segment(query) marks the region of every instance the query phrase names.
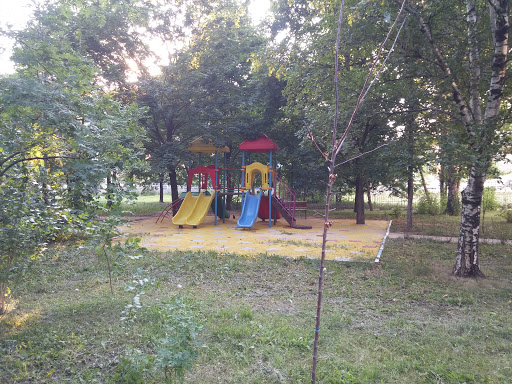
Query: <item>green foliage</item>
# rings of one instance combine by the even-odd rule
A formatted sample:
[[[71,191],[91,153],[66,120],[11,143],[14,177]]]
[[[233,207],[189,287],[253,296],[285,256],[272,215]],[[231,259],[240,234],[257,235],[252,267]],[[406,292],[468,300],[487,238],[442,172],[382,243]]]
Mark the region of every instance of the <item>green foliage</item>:
[[[140,288],[151,281],[145,279],[134,281],[132,288],[139,291],[134,298],[134,306],[128,305],[123,312],[123,316],[130,312],[131,316],[123,317],[122,321],[129,320],[134,327],[136,317],[134,314],[139,308],[141,317],[137,321],[151,322],[151,341],[155,354],[143,353],[141,350],[130,348],[118,366],[114,376],[118,383],[125,382],[136,383],[143,382],[148,376],[156,374],[163,374],[167,383],[182,382],[186,372],[191,370],[195,361],[198,357],[198,350],[201,345],[198,336],[202,328],[196,320],[191,307],[182,297],[176,296],[164,304],[144,308],[140,303]]]
[[[107,265],[111,292],[113,294],[112,281],[112,276],[113,262],[119,264],[119,260],[126,257],[130,257],[133,252],[140,251],[139,244],[141,238],[127,238],[124,243],[120,240],[121,234],[121,226],[127,223],[123,217],[122,204],[132,205],[136,199],[136,195],[129,184],[122,185],[116,181],[105,192],[104,204],[98,202],[99,206],[107,216],[88,223],[86,232],[89,236],[88,246],[94,248],[98,257],[104,258]]]
[[[257,54],[264,47],[264,40],[251,24],[245,8],[235,1],[212,1],[197,22],[201,26],[190,35],[189,43],[178,53],[172,55],[171,63],[163,68],[161,76],[145,77],[140,81],[138,91],[138,102],[149,111],[141,120],[146,129],[147,137],[145,144],[152,173],[178,172],[182,163],[190,159],[197,160],[187,150],[191,141],[198,136],[223,146],[228,144],[235,148],[238,143],[267,129],[276,111],[271,108],[277,108],[269,96],[269,88],[278,90],[271,95],[279,95],[280,89],[272,82],[264,68],[258,73],[255,69]],[[177,183],[171,178],[172,193],[177,194]]]
[[[114,383],[125,384],[145,384],[146,382],[145,378],[152,369],[154,362],[154,357],[144,354],[139,349],[129,349],[126,356],[121,359],[117,367],[112,379]]]
[[[500,211],[499,215],[505,219],[507,223],[512,223],[512,209],[504,209]]]
[[[177,296],[172,298],[169,302],[156,308],[158,315],[157,320],[165,337],[160,338],[156,343],[157,354],[155,359],[157,368],[163,370],[168,378],[176,377],[178,380],[182,381],[186,372],[192,369],[193,364],[198,356],[198,348],[201,344],[198,339],[198,335],[202,328],[194,317],[190,305],[185,302],[181,297]]]
[[[12,177],[2,183],[0,177],[0,314],[4,311],[8,291],[13,290],[8,286],[13,284],[16,279],[22,277],[24,269],[31,260],[37,259],[40,253],[44,251],[49,242],[60,232],[68,229],[73,219],[69,211],[56,203],[49,206],[45,204],[42,192],[35,180],[31,179],[32,173],[28,168],[15,167],[21,173]]]
[[[493,187],[485,187],[484,190],[482,198],[482,210],[486,212],[489,211],[496,211],[500,206],[496,196],[496,189]]]
[[[420,214],[439,215],[440,213],[440,207],[439,202],[435,196],[429,195],[423,195],[419,200],[416,206],[416,213]]]
[[[394,206],[392,210],[390,214],[390,215],[393,219],[397,219],[403,216],[403,210],[398,206]]]
[[[101,192],[101,184],[108,172],[115,171],[121,178],[121,172],[135,163],[134,159],[140,146],[140,129],[137,122],[141,112],[135,104],[123,105],[100,87],[96,79],[98,71],[94,63],[74,46],[69,29],[71,20],[77,20],[67,7],[48,3],[37,13],[27,29],[13,34],[17,42],[14,56],[18,66],[16,75],[0,78],[0,193],[2,201],[2,263],[1,292],[5,290],[8,271],[20,270],[26,259],[44,250],[50,240],[81,232],[89,233],[103,227],[101,237],[106,238],[107,227],[113,228],[118,223],[109,219],[98,225],[91,222],[97,207],[95,199]],[[101,244],[109,244],[108,239]]]

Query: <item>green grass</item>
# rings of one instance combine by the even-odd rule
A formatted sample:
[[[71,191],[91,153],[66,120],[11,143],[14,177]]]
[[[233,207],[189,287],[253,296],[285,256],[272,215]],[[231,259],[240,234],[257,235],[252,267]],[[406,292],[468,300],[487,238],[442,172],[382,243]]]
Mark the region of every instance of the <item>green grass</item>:
[[[134,205],[123,204],[122,208],[128,212],[127,215],[131,214],[142,215],[151,215],[159,213],[172,201],[170,195],[164,195],[164,203],[159,203],[159,195],[155,194],[152,195],[139,195]],[[99,200],[103,203],[107,201],[103,198]]]
[[[266,256],[246,257],[227,254],[180,252],[147,252],[138,260],[117,259],[113,273],[115,295],[109,295],[106,268],[93,254],[69,246],[51,249],[45,258],[27,265],[14,293],[15,309],[0,318],[0,383],[35,382],[41,383],[86,382],[111,383],[124,366],[121,362],[131,348],[155,355],[154,342],[163,335],[155,320],[155,308],[178,294],[189,303],[195,317],[202,326],[200,353],[192,371],[186,374],[186,383],[309,383],[310,379],[318,271],[318,260],[297,260]],[[388,240],[381,264],[327,262],[319,351],[318,383],[512,383],[512,283],[512,245],[481,245],[481,266],[488,279],[466,280],[453,278],[449,274],[454,258],[454,245],[415,240]],[[133,324],[120,322],[121,312],[134,295],[123,291],[137,267],[156,280],[156,285],[147,286],[141,300],[145,309],[140,309]],[[146,382],[162,383],[164,379],[163,373],[146,374]]]
[[[417,214],[413,214],[413,234],[432,236],[448,236],[457,237],[460,229],[460,216]],[[508,240],[512,239],[512,223],[508,223],[504,217],[500,215],[496,210],[492,212],[487,212],[481,224],[480,238],[484,238],[504,240]],[[402,210],[397,218],[392,210],[378,210],[376,211],[365,211],[365,216],[366,220],[394,220],[390,232],[405,232],[406,226],[406,211]],[[355,213],[351,210],[340,210],[331,212],[330,217],[336,219],[351,219],[355,220]]]

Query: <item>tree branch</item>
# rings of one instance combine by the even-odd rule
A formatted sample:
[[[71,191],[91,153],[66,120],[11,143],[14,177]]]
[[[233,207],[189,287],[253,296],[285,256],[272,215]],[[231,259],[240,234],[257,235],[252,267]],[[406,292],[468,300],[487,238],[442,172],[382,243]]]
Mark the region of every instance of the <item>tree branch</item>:
[[[321,154],[325,161],[328,161],[328,155],[323,151],[321,149],[314,138],[314,137],[311,131],[308,126],[305,126],[307,132],[307,136],[313,143],[320,154]]]
[[[37,160],[61,159],[82,159],[82,157],[64,156],[50,156],[48,157],[37,157],[25,158],[17,160],[13,162],[6,167],[1,171],[0,172],[0,177],[3,177],[7,171],[15,165],[19,163],[28,161]]]
[[[345,164],[359,158],[364,156],[377,150],[381,148],[389,145],[391,143],[385,143],[369,151],[367,151],[358,155],[354,157],[344,161],[335,165],[335,167]]]
[[[401,31],[407,20],[407,15],[402,22],[396,36],[391,48],[390,49],[382,64],[363,96],[361,102],[365,99],[366,96],[369,91],[385,66],[386,63],[390,55],[393,51],[399,36],[400,36]]]
[[[5,160],[0,161],[0,166],[2,166],[2,165],[16,156],[22,153],[22,151],[17,151],[19,152],[15,152],[4,159]]]
[[[368,75],[365,80],[351,117],[343,135],[338,141],[335,146],[335,152],[337,156],[349,132],[355,117],[365,95],[371,87],[371,84],[367,87],[368,82],[374,73],[375,69],[385,45],[389,38],[405,6],[407,0],[403,0],[401,7],[394,22],[390,28],[386,37],[380,46],[375,59],[370,70]],[[391,51],[387,53],[389,57]]]
[[[475,133],[472,128],[472,118],[468,108],[463,99],[462,93],[459,89],[458,85],[453,78],[452,72],[445,60],[429,28],[423,19],[416,10],[408,7],[408,11],[416,17],[419,24],[420,30],[425,36],[430,44],[437,61],[440,67],[445,74],[451,81],[451,85],[453,97],[459,109],[462,121],[465,127],[471,143],[472,148],[476,149]]]

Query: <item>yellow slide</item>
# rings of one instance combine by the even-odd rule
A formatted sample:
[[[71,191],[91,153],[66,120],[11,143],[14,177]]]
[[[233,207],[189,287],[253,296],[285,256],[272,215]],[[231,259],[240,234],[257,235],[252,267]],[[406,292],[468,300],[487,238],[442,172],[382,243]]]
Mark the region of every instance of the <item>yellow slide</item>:
[[[197,196],[196,202],[192,211],[186,220],[186,224],[194,226],[201,224],[205,217],[215,196],[215,193],[209,196],[204,195],[202,192]]]
[[[191,192],[188,192],[179,210],[176,214],[172,219],[173,224],[182,226],[186,224],[196,226],[200,224],[204,219],[207,213],[211,203],[215,195],[207,196],[202,192],[197,196],[193,196]]]
[[[173,224],[178,225],[182,225],[186,224],[187,219],[192,211],[198,197],[193,196],[191,192],[187,192],[184,200],[182,203],[180,208],[176,214],[172,219]]]

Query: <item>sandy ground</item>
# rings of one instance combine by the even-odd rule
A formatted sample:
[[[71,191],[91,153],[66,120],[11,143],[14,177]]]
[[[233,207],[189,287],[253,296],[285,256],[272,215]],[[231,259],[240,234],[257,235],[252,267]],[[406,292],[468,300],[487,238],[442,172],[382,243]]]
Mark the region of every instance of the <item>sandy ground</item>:
[[[222,223],[222,219],[218,219],[218,225],[214,226],[214,216],[209,214],[202,223],[196,228],[186,226],[181,229],[172,224],[171,218],[166,218],[160,223],[156,224],[156,217],[148,217],[140,218],[132,222],[130,226],[122,228],[123,236],[136,236],[142,239],[141,246],[151,249],[162,251],[177,249],[182,250],[198,250],[242,254],[246,255],[269,254],[298,258],[302,257],[313,258],[320,258],[323,227],[323,218],[309,218],[305,220],[299,220],[298,224],[312,225],[312,229],[292,229],[284,219],[277,220],[277,225],[268,228],[268,221],[258,220],[251,229],[245,229],[237,228],[235,219],[231,218]],[[329,229],[326,253],[326,259],[341,261],[374,261],[388,225],[388,221],[367,221],[365,225],[356,225],[354,220],[333,220],[333,226]]]

